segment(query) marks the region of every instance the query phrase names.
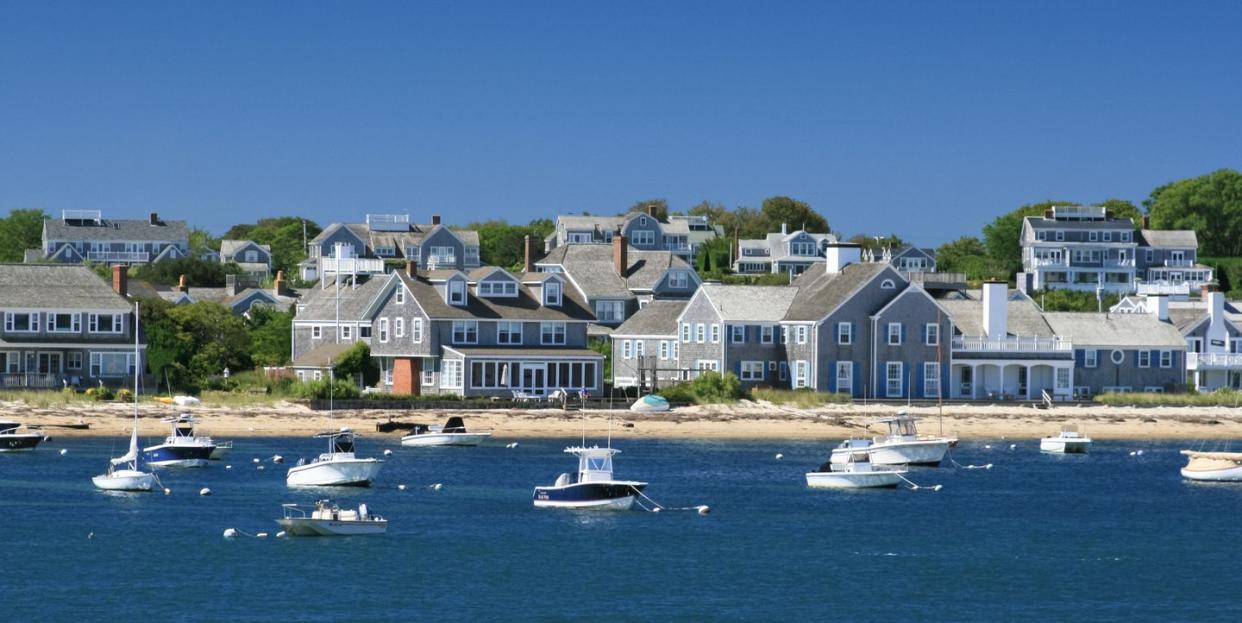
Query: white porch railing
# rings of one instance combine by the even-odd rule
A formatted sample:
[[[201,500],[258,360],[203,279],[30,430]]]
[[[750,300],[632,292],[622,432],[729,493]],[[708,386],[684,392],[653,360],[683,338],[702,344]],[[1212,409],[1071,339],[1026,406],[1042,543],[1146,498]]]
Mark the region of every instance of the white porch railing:
[[[53,373],[35,373],[0,373],[0,388],[11,389],[60,389],[63,385],[61,375]]]
[[[1072,351],[1072,339],[1062,337],[1018,336],[992,339],[986,336],[955,336],[952,341],[952,347],[953,351],[970,352],[1063,352]]]
[[[149,261],[150,254],[146,252],[105,251],[104,251],[89,251],[87,254],[87,260],[102,262],[145,262]]]
[[[378,274],[384,272],[384,263],[382,259],[372,258],[358,258],[344,257],[340,258],[323,257],[319,259],[321,274]]]
[[[430,255],[428,259],[428,264],[427,268],[430,270],[446,267],[451,268],[456,268],[456,257],[454,253],[450,255]]]
[[[1195,265],[1194,261],[1190,260],[1183,259],[1179,260],[1167,259],[1163,261],[1163,266],[1168,267],[1191,267]]]
[[[1150,282],[1136,282],[1136,294],[1143,295],[1188,296],[1190,291],[1190,283],[1185,281],[1181,282],[1161,281],[1152,281]]]
[[[1242,353],[1194,353],[1187,353],[1187,369],[1192,370],[1206,368],[1242,368]]]

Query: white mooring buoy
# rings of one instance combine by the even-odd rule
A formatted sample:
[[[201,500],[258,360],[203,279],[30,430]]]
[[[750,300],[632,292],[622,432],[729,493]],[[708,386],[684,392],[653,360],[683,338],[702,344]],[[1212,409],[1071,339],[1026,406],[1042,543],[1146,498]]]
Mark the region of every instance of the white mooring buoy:
[[[400,484],[396,487],[401,491],[405,491],[407,487],[406,486],[405,484]]]
[[[392,456],[393,453],[391,449],[386,449],[382,452],[384,456]]]
[[[212,493],[211,489],[207,487],[203,487],[200,491],[200,496],[210,496]]]
[[[236,529],[230,528],[224,530],[223,535],[224,538],[229,539],[236,537],[237,533]]]
[[[163,489],[163,493],[166,495],[171,495],[172,491],[171,489],[166,487],[166,488]]]
[[[775,455],[775,459],[779,460],[783,459],[783,455],[782,453],[778,453]]]
[[[60,455],[63,456],[67,454],[69,450],[65,449],[61,449],[59,452]]]
[[[282,463],[284,459],[283,460],[283,456],[277,454],[272,457],[272,462],[275,463]]]

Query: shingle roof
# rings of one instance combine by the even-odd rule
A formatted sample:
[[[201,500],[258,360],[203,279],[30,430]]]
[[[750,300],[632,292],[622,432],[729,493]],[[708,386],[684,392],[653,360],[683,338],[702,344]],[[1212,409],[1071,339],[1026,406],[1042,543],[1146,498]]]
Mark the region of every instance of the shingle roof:
[[[827,273],[825,264],[821,263],[808,268],[793,284],[799,291],[785,314],[785,320],[796,321],[819,321],[845,301],[857,289],[886,270],[892,270],[888,264],[875,262],[849,264],[840,273]],[[895,281],[903,281],[896,271],[892,271]]]
[[[0,264],[0,307],[12,309],[64,309],[77,310],[128,311],[132,309],[132,305],[112,289],[110,284],[102,279],[86,266],[71,264]]]
[[[100,225],[91,224],[85,225],[68,225],[62,219],[48,219],[44,223],[47,240],[73,240],[156,241],[184,242],[188,240],[188,227],[185,220],[164,220],[152,226],[147,219],[138,220],[116,219],[103,219]]]
[[[1192,230],[1152,230],[1146,229],[1141,231],[1142,238],[1148,246],[1155,248],[1188,248],[1197,249],[1198,246],[1196,232]]]
[[[772,286],[705,284],[699,287],[708,298],[724,321],[745,322],[776,322],[782,320],[798,292],[798,288],[791,286]]]
[[[682,269],[693,273],[693,268],[683,259],[668,251],[639,250],[631,246],[627,249],[628,269],[626,276],[617,275],[613,262],[613,245],[584,243],[560,246],[552,250],[538,265],[560,265],[589,299],[604,298],[633,298],[632,291],[652,290],[669,268]]]
[[[324,229],[311,240],[311,244],[319,244],[342,226],[347,228],[365,243],[372,252],[376,246],[392,246],[400,256],[404,256],[406,246],[419,244],[438,227],[445,227],[460,239],[465,247],[479,247],[479,233],[474,230],[449,228],[442,225],[424,224],[411,224],[409,231],[371,231],[367,223],[333,223]]]
[[[340,358],[342,354],[354,346],[357,342],[327,342],[305,352],[293,360],[292,367],[304,367],[319,368],[326,367],[332,362]]]
[[[1042,216],[1027,216],[1024,220],[1037,230],[1042,229],[1053,230],[1057,229],[1066,230],[1135,230],[1134,222],[1129,219],[1114,219],[1099,221],[1059,220],[1047,219]]]
[[[612,335],[641,336],[654,335],[669,336],[676,335],[677,329],[677,319],[681,314],[688,302],[684,300],[653,300],[629,318],[621,325],[612,331]]]
[[[1007,333],[1018,336],[1052,336],[1056,334],[1046,321],[1042,312],[1031,300],[1025,297],[1015,297],[1011,295],[1007,305]],[[946,298],[938,301],[941,305],[953,318],[954,325],[963,335],[972,336],[985,335],[983,324],[983,305],[979,291],[975,290],[968,294],[973,298],[964,299]]]
[[[1185,347],[1186,343],[1180,332],[1173,324],[1160,321],[1150,314],[1121,314],[1070,312],[1050,312],[1043,315],[1057,335],[1070,338],[1076,348],[1083,347]]]
[[[516,298],[500,297],[481,297],[468,293],[466,306],[453,306],[446,303],[442,294],[426,275],[411,278],[404,272],[395,273],[409,290],[412,296],[431,319],[477,319],[481,320],[496,319],[554,321],[594,321],[595,317],[585,302],[569,288],[563,293],[562,305],[558,307],[544,307],[527,286],[521,284]]]
[[[365,312],[386,281],[384,277],[376,277],[352,287],[342,279],[340,286],[340,319],[346,321],[365,320]],[[308,289],[302,300],[303,306],[296,316],[296,321],[333,321],[337,318],[336,311],[337,287],[330,283],[326,289],[316,286]]]
[[[454,345],[450,346],[445,345],[445,349],[455,351],[469,357],[509,357],[520,358],[573,357],[604,359],[603,355],[593,350],[581,348],[532,348],[528,346],[524,347],[466,347]]]
[[[270,255],[271,252],[270,245],[261,245],[249,240],[221,240],[220,245],[220,254],[229,257],[233,256],[236,252],[241,250],[250,245],[254,245],[266,252]]]

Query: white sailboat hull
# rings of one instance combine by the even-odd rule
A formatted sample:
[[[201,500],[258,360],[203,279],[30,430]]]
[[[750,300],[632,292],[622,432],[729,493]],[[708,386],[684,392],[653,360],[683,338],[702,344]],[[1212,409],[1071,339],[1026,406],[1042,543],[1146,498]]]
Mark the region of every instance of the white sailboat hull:
[[[1185,468],[1180,469],[1182,477],[1191,480],[1210,482],[1237,482],[1242,481],[1242,464],[1231,468],[1212,470],[1193,470]]]
[[[151,491],[154,486],[154,475],[147,473],[129,469],[115,471],[109,474],[104,474],[92,477],[92,482],[98,489],[113,491],[131,491],[140,492]]]
[[[368,486],[377,476],[383,464],[378,458],[337,460],[316,462],[290,468],[287,473],[287,486]]]
[[[491,436],[492,432],[480,432],[476,433],[429,433],[403,436],[401,440],[401,445],[407,447],[461,446],[475,446]]]
[[[946,439],[891,442],[880,442],[861,449],[855,448],[840,448],[832,450],[830,463],[839,465],[848,463],[851,453],[866,452],[869,462],[876,465],[936,465],[942,462],[948,450],[950,442]]]
[[[896,487],[901,481],[901,471],[895,470],[878,470],[874,471],[856,471],[813,472],[805,474],[808,487],[817,488],[836,488],[840,489],[857,488],[877,488]]]
[[[1040,451],[1047,453],[1088,453],[1091,443],[1091,439],[1064,439],[1063,438],[1042,438],[1040,444]]]

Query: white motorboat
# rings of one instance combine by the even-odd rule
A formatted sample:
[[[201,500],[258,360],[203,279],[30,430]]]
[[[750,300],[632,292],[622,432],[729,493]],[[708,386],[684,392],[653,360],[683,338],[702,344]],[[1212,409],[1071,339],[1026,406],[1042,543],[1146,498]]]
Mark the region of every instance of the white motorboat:
[[[596,446],[591,448],[581,447],[568,447],[563,452],[576,455],[580,461],[577,474],[562,473],[552,486],[535,486],[533,497],[534,506],[540,508],[564,508],[584,510],[627,510],[631,508],[636,498],[646,486],[646,482],[614,480],[613,475],[613,464],[612,457],[621,451],[609,447],[603,448]]]
[[[366,504],[360,504],[357,510],[343,509],[328,500],[319,500],[308,516],[307,510],[296,504],[281,504],[285,515],[276,521],[290,536],[355,536],[385,534],[389,522],[381,516],[371,514]]]
[[[831,464],[843,465],[849,462],[853,453],[864,452],[869,462],[878,465],[937,465],[941,463],[949,448],[957,440],[950,438],[921,435],[917,433],[916,418],[904,412],[900,412],[895,416],[871,420],[868,424],[888,424],[888,434],[867,439],[849,439],[842,442],[838,447],[833,449],[830,459]]]
[[[339,430],[316,434],[314,438],[328,439],[329,451],[320,455],[309,463],[299,460],[299,464],[289,469],[287,473],[287,486],[368,486],[377,476],[383,464],[382,460],[374,458],[358,458],[355,454],[355,433],[349,427],[344,427]]]
[[[1232,482],[1242,481],[1242,452],[1202,452],[1183,449],[1180,453],[1188,457],[1188,464],[1180,470],[1182,477],[1191,480],[1201,481]]]
[[[196,434],[197,421],[190,413],[183,413],[175,417],[164,418],[161,422],[170,424],[171,431],[168,437],[160,444],[144,448],[144,461],[149,465],[156,468],[173,467],[206,467],[216,447],[211,437]]]
[[[46,439],[46,435],[41,431],[19,432],[22,427],[20,423],[8,420],[0,420],[0,452],[30,451],[35,449],[38,445]]]
[[[810,472],[805,475],[808,487],[817,488],[895,488],[902,482],[906,469],[873,466],[865,452],[849,454],[846,464],[833,464],[831,460],[820,467],[819,471]]]
[[[103,474],[92,477],[93,484],[99,489],[113,491],[148,492],[154,487],[156,481],[153,474],[141,470],[139,460],[138,423],[138,387],[140,366],[135,365],[134,376],[134,417],[128,453],[123,456],[111,459],[107,471]],[[135,319],[135,349],[134,354],[135,362],[139,362],[138,330],[139,308],[136,302],[134,315]]]
[[[1041,438],[1039,451],[1047,453],[1087,453],[1093,440],[1078,431],[1077,426],[1073,425],[1064,425],[1057,436]]]
[[[431,425],[415,424],[411,433],[401,438],[401,445],[409,447],[454,446],[475,446],[492,435],[490,431],[467,431],[461,416],[451,416],[444,425]]]

